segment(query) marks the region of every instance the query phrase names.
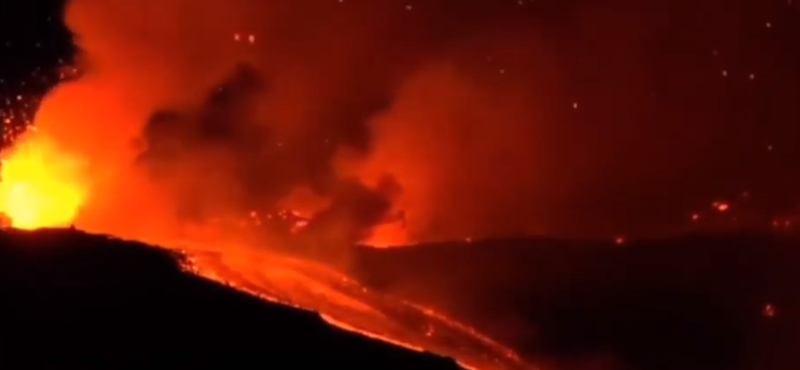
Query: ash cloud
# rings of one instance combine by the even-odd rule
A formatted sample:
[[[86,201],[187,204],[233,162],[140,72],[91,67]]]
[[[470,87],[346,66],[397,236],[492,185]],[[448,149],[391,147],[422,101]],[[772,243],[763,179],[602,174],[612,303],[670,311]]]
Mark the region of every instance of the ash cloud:
[[[511,22],[513,13],[494,11],[490,15],[477,8],[462,7],[457,18],[448,2],[434,2],[409,11],[400,1],[363,4],[263,2],[240,0],[230,2],[169,0],[140,6],[121,1],[72,0],[66,18],[82,49],[85,74],[80,81],[62,86],[44,102],[42,126],[72,150],[97,159],[96,168],[122,168],[106,177],[83,216],[84,223],[106,229],[111,209],[136,206],[135,197],[155,199],[149,207],[138,206],[143,219],[204,221],[217,215],[246,214],[249,210],[292,206],[298,192],[309,193],[318,199],[306,205],[317,238],[336,239],[340,244],[370,240],[372,227],[388,220],[405,219],[414,238],[463,236],[471,227],[503,213],[508,203],[531,185],[534,175],[517,176],[516,167],[525,165],[532,151],[516,147],[535,148],[532,129],[523,122],[534,117],[527,106],[531,93],[514,83],[497,81],[497,67],[484,68],[486,55],[499,58],[505,53],[519,64],[515,77],[531,81],[537,73],[526,73],[521,64],[541,58],[512,42],[532,32]],[[491,199],[464,203],[463,197],[488,195]],[[68,126],[57,121],[56,115],[74,117]],[[521,142],[509,145],[503,141],[513,135]],[[495,120],[499,129],[482,127]],[[454,204],[476,203],[461,210]],[[510,193],[503,184],[517,184]],[[523,230],[520,222],[508,230]]]
[[[81,80],[61,86],[46,98],[36,121],[67,149],[93,159],[95,191],[78,224],[106,231],[129,227],[129,215],[113,216],[114,209],[126,209],[157,226],[173,221],[176,212],[185,217],[278,205],[324,216],[350,185],[378,194],[381,181],[391,177],[400,191],[384,197],[383,216],[356,217],[364,230],[389,219],[403,219],[409,240],[424,240],[526,234],[612,235],[625,230],[651,231],[683,219],[691,208],[741,184],[739,171],[730,170],[732,157],[748,156],[751,126],[729,130],[725,99],[699,99],[694,95],[714,96],[705,68],[688,57],[703,52],[721,33],[737,29],[739,7],[720,17],[712,1],[694,10],[700,20],[708,12],[721,22],[720,33],[671,32],[667,20],[689,8],[688,1],[665,7],[621,0],[602,7],[581,2],[534,4],[445,0],[427,1],[408,9],[403,1],[343,1],[169,0],[147,2],[72,0],[65,16],[84,53],[80,60],[85,72]],[[368,238],[363,231],[344,233],[372,240],[397,237],[378,228]]]
[[[149,119],[138,144],[143,149],[136,159],[152,180],[162,185],[176,202],[176,215],[185,221],[202,223],[222,215],[245,215],[251,212],[271,212],[279,208],[295,189],[307,188],[320,197],[328,198],[330,202],[314,212],[304,233],[316,244],[336,250],[369,238],[371,227],[381,222],[391,208],[392,199],[402,190],[392,177],[384,175],[374,187],[367,186],[356,178],[339,176],[334,167],[335,147],[321,144],[315,133],[289,141],[271,124],[256,114],[259,102],[271,93],[269,83],[257,69],[245,64],[236,67],[223,83],[214,89],[198,110],[187,112],[165,110],[157,112]],[[363,143],[359,140],[342,143],[356,150],[363,150]],[[295,207],[294,201],[288,200],[290,206]]]

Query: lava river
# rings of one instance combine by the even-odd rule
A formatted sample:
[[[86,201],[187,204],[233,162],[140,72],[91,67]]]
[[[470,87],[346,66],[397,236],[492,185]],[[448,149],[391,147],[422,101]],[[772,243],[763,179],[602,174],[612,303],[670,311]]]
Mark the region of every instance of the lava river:
[[[368,289],[356,281],[337,271],[321,264],[264,250],[253,250],[244,253],[230,254],[204,248],[197,244],[182,243],[180,250],[186,255],[186,269],[205,277],[272,301],[318,312],[324,320],[341,328],[418,351],[426,351],[448,356],[457,360],[462,367],[485,370],[518,370],[535,368],[524,362],[511,350],[488,338],[469,327],[444,316],[431,309]]]

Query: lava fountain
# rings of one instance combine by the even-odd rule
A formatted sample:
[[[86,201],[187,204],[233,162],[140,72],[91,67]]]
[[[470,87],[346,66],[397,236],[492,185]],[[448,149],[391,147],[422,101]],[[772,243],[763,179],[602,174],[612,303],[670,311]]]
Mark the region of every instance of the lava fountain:
[[[76,217],[88,194],[86,182],[81,174],[84,162],[79,158],[60,151],[55,143],[34,131],[18,139],[14,146],[1,154],[2,164],[0,171],[0,212],[8,217],[14,227],[22,229],[34,229],[44,227],[69,226]]]

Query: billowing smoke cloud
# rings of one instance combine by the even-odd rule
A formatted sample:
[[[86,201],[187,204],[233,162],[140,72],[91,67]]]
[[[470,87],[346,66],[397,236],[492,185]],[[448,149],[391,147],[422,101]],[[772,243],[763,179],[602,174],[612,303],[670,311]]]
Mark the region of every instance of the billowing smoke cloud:
[[[399,185],[391,177],[384,175],[373,189],[355,178],[336,175],[334,165],[335,151],[328,149],[312,136],[291,142],[267,121],[262,121],[257,113],[258,103],[269,94],[269,86],[256,69],[246,65],[236,66],[232,74],[210,94],[198,110],[190,112],[158,111],[149,119],[139,143],[142,150],[136,161],[175,203],[176,216],[182,221],[202,223],[216,218],[275,210],[287,203],[293,209],[298,207],[295,190],[307,188],[320,199],[329,200],[324,204],[317,200],[304,234],[311,234],[314,243],[329,248],[344,247],[368,238],[372,227],[384,219],[400,189]],[[322,150],[307,150],[321,146]]]
[[[689,94],[697,91],[665,85],[664,66],[680,66],[688,60],[659,61],[655,55],[682,55],[673,48],[701,48],[706,42],[695,34],[685,40],[661,31],[665,10],[616,1],[617,6],[638,6],[639,12],[617,12],[587,5],[571,6],[440,0],[411,5],[401,1],[345,1],[169,0],[140,2],[96,0],[72,0],[65,17],[85,55],[80,59],[86,74],[79,81],[61,86],[45,100],[37,122],[66,149],[92,159],[93,192],[78,223],[84,227],[125,234],[165,231],[186,220],[207,220],[211,215],[244,214],[254,209],[289,208],[320,219],[310,222],[309,231],[335,224],[348,230],[317,232],[345,242],[357,240],[392,241],[479,237],[489,235],[574,233],[610,235],[624,226],[642,230],[684,218],[691,207],[709,202],[733,177],[725,170],[733,145],[753,138],[743,130],[720,130],[725,115],[718,109],[701,109]],[[685,191],[690,185],[695,191],[677,201],[662,194]],[[726,102],[705,100],[703,104],[718,107]],[[653,99],[666,95],[659,109]],[[697,128],[698,120],[711,124]]]
[[[354,5],[239,0],[230,2],[170,0],[146,5],[92,0],[74,0],[67,9],[67,20],[83,51],[84,78],[61,87],[44,102],[38,125],[70,150],[94,159],[93,195],[80,220],[89,227],[129,233],[131,215],[138,217],[138,227],[169,229],[170,225],[281,207],[300,208],[311,217],[307,231],[329,243],[343,244],[369,240],[374,226],[395,220],[416,238],[461,236],[478,232],[497,232],[498,222],[486,223],[487,216],[503,223],[500,232],[526,231],[531,215],[516,215],[517,223],[500,216],[535,208],[532,201],[519,202],[519,194],[531,191],[536,179],[529,162],[541,147],[530,120],[543,119],[528,88],[520,88],[520,78],[534,84],[548,63],[524,64],[542,59],[538,45],[516,46],[506,36],[530,31],[503,23],[508,17],[477,18],[478,12],[463,11],[470,25],[450,20],[447,2],[429,4],[425,10],[409,9],[399,2]],[[496,66],[486,67],[486,59],[505,57],[512,60],[504,64],[515,77],[504,78]],[[315,200],[301,205],[297,193],[311,194]],[[478,202],[465,199],[478,195],[491,198]]]

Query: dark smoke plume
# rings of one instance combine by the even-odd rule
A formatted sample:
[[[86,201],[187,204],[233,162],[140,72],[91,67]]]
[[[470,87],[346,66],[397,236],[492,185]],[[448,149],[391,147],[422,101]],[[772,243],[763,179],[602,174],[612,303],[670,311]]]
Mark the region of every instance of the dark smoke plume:
[[[278,211],[281,200],[289,196],[294,189],[309,188],[318,196],[331,199],[328,205],[311,215],[304,236],[310,239],[309,245],[326,245],[325,249],[340,249],[369,238],[371,228],[382,221],[391,208],[393,199],[399,195],[400,187],[393,178],[386,176],[373,189],[353,177],[342,178],[334,171],[336,147],[321,144],[314,134],[297,137],[290,143],[276,131],[274,125],[257,115],[258,103],[272,93],[268,81],[257,69],[244,64],[236,67],[223,83],[216,87],[198,108],[190,111],[162,110],[154,113],[147,123],[137,144],[142,148],[137,160],[153,180],[163,186],[176,201],[176,217],[187,222],[203,223],[222,216],[246,215],[254,210],[272,212]],[[364,150],[364,142],[341,142],[352,150]],[[317,147],[323,150],[308,150]]]

